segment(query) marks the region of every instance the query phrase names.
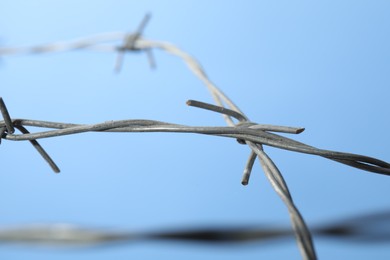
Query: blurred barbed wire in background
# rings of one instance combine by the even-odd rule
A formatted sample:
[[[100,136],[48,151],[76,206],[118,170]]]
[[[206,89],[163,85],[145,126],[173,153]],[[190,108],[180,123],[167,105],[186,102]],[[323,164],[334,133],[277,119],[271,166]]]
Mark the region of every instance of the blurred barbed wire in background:
[[[0,122],[0,131],[1,139],[17,141],[29,140],[56,173],[60,171],[58,167],[36,140],[39,139],[88,132],[165,132],[202,134],[234,138],[241,144],[245,144],[251,149],[250,154],[244,170],[242,181],[243,186],[248,184],[252,168],[257,157],[270,183],[287,207],[296,239],[303,259],[317,259],[310,231],[299,211],[294,203],[286,182],[273,160],[263,151],[263,144],[287,150],[321,156],[360,169],[379,174],[390,175],[390,164],[381,160],[366,156],[320,149],[316,148],[274,133],[275,132],[300,134],[305,128],[258,124],[251,122],[248,118],[229,97],[222,92],[209,78],[199,62],[193,57],[171,43],[149,40],[142,37],[142,32],[150,18],[149,13],[143,20],[135,33],[114,32],[95,35],[74,40],[29,47],[20,47],[0,48],[0,56],[20,54],[37,54],[84,49],[88,50],[118,53],[115,70],[120,71],[125,53],[142,51],[147,53],[151,67],[156,67],[151,50],[159,49],[182,59],[193,73],[203,82],[209,91],[216,105],[192,100],[188,101],[187,105],[221,113],[228,126],[188,126],[152,120],[119,120],[87,125],[24,119],[12,119],[2,99],[0,99],[0,109],[4,120]],[[63,234],[60,229],[47,226],[42,229],[54,239],[57,233],[59,239]],[[26,126],[40,127],[52,129],[44,131],[31,133],[27,130]],[[70,228],[67,232],[78,234],[82,237],[88,234],[76,229]],[[116,235],[102,233],[104,237],[111,237],[115,239]],[[23,134],[15,134],[15,128],[19,131]],[[127,240],[128,234],[123,234]],[[117,41],[123,41],[119,45]]]
[[[12,227],[0,228],[0,243],[11,244],[22,244],[48,246],[71,247],[90,246],[125,245],[138,241],[147,241],[162,240],[212,244],[216,245],[233,244],[240,244],[255,241],[268,241],[292,236],[291,230],[287,228],[264,225],[249,225],[241,226],[234,225],[214,227],[216,226],[193,227],[189,228],[183,227],[174,227],[162,229],[157,231],[139,232],[130,232],[80,226],[64,223],[57,223],[55,224],[38,224]],[[371,243],[372,242],[390,242],[390,211],[383,211],[344,219],[323,224],[312,228],[311,232],[317,236],[322,236],[345,241]]]

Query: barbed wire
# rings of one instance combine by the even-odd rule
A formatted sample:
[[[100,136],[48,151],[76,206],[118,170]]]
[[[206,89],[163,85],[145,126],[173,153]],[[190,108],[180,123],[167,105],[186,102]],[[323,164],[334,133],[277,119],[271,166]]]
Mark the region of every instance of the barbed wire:
[[[141,34],[150,17],[148,14],[144,19],[135,33],[128,33],[118,32],[101,34],[74,40],[30,47],[0,48],[0,56],[20,54],[58,52],[84,49],[98,51],[118,52],[118,56],[115,68],[116,72],[120,70],[125,52],[143,51],[149,53],[149,61],[152,66],[156,65],[150,53],[152,49],[159,49],[176,56],[182,59],[193,73],[203,82],[209,91],[216,105],[192,100],[187,101],[187,105],[221,113],[228,126],[188,126],[152,120],[119,120],[87,125],[70,123],[53,122],[27,119],[12,119],[2,99],[0,97],[0,109],[4,120],[0,121],[0,131],[1,139],[16,141],[28,140],[49,164],[55,173],[60,171],[58,167],[38,142],[38,139],[90,132],[164,132],[187,133],[211,135],[237,139],[240,144],[246,144],[251,150],[244,172],[242,180],[243,186],[248,184],[252,168],[257,157],[270,183],[287,207],[296,239],[303,259],[317,259],[310,231],[299,211],[295,205],[286,183],[282,175],[274,162],[263,150],[263,146],[266,145],[297,152],[316,155],[363,170],[379,174],[390,175],[390,163],[371,157],[316,148],[274,133],[276,132],[300,134],[305,128],[268,125],[254,123],[211,81],[198,61],[187,53],[170,43],[144,39]],[[53,130],[30,133],[25,126],[48,128]],[[118,46],[115,41],[123,40],[123,44]],[[21,134],[15,134],[15,128],[21,132]]]
[[[157,231],[140,232],[118,231],[106,229],[101,229],[63,223],[54,223],[52,224],[36,224],[14,227],[0,228],[0,243],[25,244],[38,244],[44,246],[76,247],[85,246],[103,246],[117,244],[126,244],[138,241],[164,240],[173,241],[194,242],[210,244],[223,244],[242,243],[254,241],[265,241],[292,236],[291,230],[287,228],[274,226],[257,225],[233,226],[235,225],[213,227],[205,226],[187,228],[186,226],[161,229]],[[322,236],[357,242],[386,242],[390,241],[390,228],[389,230],[390,210],[338,220],[328,223],[322,224],[312,228],[312,233],[318,236]]]

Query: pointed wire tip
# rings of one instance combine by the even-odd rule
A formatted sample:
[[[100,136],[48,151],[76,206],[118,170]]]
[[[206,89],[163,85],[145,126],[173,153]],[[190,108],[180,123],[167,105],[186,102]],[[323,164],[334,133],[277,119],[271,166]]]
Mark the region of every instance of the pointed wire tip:
[[[202,104],[207,104],[199,101],[193,100],[187,100],[186,103],[187,106],[198,107],[203,108]]]
[[[245,186],[248,185],[252,170],[254,163],[257,157],[256,152],[255,154],[252,150],[245,166],[242,178],[241,184]]]
[[[249,182],[246,180],[242,180],[241,183],[243,186],[247,186]]]
[[[56,164],[53,160],[49,155],[39,143],[37,140],[33,139],[28,141],[32,144],[32,145],[42,157],[49,165],[51,168],[55,173],[59,173],[60,171],[59,167]],[[23,134],[30,134],[30,132],[22,125],[16,125],[16,128]]]
[[[57,174],[61,172],[60,168],[58,168],[57,164],[52,164],[54,165],[50,165],[51,168],[55,174]]]
[[[151,13],[149,12],[147,13],[146,13],[138,28],[137,32],[140,33],[142,32],[147,24],[151,18]]]
[[[156,63],[154,59],[153,52],[152,53],[151,49],[145,49],[146,54],[148,59],[149,64],[151,69],[156,69]]]
[[[253,164],[251,165],[250,166],[251,162],[248,162],[249,166],[247,165],[245,169],[242,177],[241,184],[244,186],[248,185],[251,173],[252,168],[250,167],[253,167]],[[251,161],[251,156],[250,159]]]
[[[121,65],[116,64],[114,68],[114,73],[115,73],[119,74],[121,71]]]
[[[1,96],[0,98],[0,110],[4,120],[6,127],[7,131],[9,134],[13,134],[15,131],[13,124],[13,123],[10,116],[6,106]]]

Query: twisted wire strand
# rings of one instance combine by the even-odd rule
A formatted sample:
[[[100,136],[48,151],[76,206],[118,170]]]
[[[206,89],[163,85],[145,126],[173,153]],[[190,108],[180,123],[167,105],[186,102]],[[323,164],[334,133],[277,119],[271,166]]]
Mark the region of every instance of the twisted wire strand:
[[[205,84],[217,106],[196,101],[190,101],[186,104],[214,111],[222,114],[228,126],[222,127],[187,126],[151,120],[128,120],[110,121],[97,124],[86,125],[23,119],[11,119],[3,101],[0,102],[0,108],[4,120],[0,122],[0,130],[1,138],[14,141],[29,140],[43,157],[56,173],[60,171],[53,161],[38,143],[38,139],[95,131],[102,132],[166,132],[203,134],[234,138],[240,143],[247,144],[251,151],[249,158],[245,167],[242,184],[248,184],[251,170],[257,156],[270,183],[287,207],[299,248],[304,259],[316,259],[316,255],[310,232],[301,215],[293,202],[292,197],[282,176],[275,164],[263,150],[263,144],[287,150],[321,156],[360,169],[390,176],[390,164],[381,160],[365,156],[319,149],[270,132],[298,133],[303,132],[303,128],[253,124],[238,107],[211,81],[198,61],[193,57],[172,44],[165,42],[144,39],[141,35],[143,28],[150,17],[145,17],[137,32],[133,33],[116,32],[96,35],[68,41],[30,47],[6,48],[0,48],[0,56],[19,54],[54,52],[82,49],[98,51],[118,52],[116,70],[121,68],[124,51],[144,51],[148,53],[153,49],[159,49],[178,57],[182,59],[193,73]],[[24,126],[31,126],[55,129],[30,134]],[[22,132],[22,134],[14,134],[13,126]],[[124,45],[119,46],[112,41],[123,41]]]
[[[151,120],[128,120],[110,121],[97,124],[85,125],[64,123],[43,121],[20,119],[13,119],[11,125],[18,129],[25,126],[52,128],[57,130],[52,130],[34,133],[30,133],[22,130],[22,134],[12,134],[4,133],[2,138],[15,141],[26,140],[32,141],[39,145],[36,139],[48,138],[94,131],[95,132],[162,132],[191,133],[213,135],[221,136],[244,140],[258,157],[265,173],[270,182],[283,201],[287,206],[295,233],[303,255],[307,255],[306,259],[315,259],[315,253],[310,232],[303,219],[299,211],[293,202],[292,197],[284,180],[280,172],[274,163],[263,150],[263,145],[271,145],[280,148],[300,152],[304,152],[322,156],[326,158],[338,160],[343,163],[348,162],[354,167],[361,168],[359,162],[365,161],[373,164],[373,168],[378,172],[383,171],[390,175],[390,164],[370,157],[337,152],[318,149],[295,141],[285,137],[266,132],[266,130],[272,131],[272,127],[263,126],[252,123],[239,125],[235,127],[219,127],[187,126]],[[233,116],[245,123],[245,118],[235,111],[205,103],[197,101],[188,101],[187,104],[223,113],[229,116]],[[0,127],[5,128],[11,124],[0,120]],[[250,166],[245,169],[251,169],[255,157],[250,156],[251,161]],[[280,130],[285,128],[292,129],[298,129],[300,128],[277,127],[276,125],[275,129]],[[49,163],[53,169],[52,161],[49,156]]]
[[[214,243],[241,243],[253,241],[261,241],[272,240],[293,235],[291,230],[283,227],[259,225],[233,226],[235,225],[212,227],[196,227],[188,228],[184,226],[180,227],[172,227],[168,229],[161,229],[156,231],[142,232],[118,231],[106,229],[100,229],[63,223],[55,223],[51,224],[34,224],[12,227],[0,228],[0,243],[19,243],[38,244],[48,246],[58,245],[59,246],[86,246],[109,245],[120,242],[128,244],[136,241],[167,240],[191,242]],[[386,242],[390,241],[390,231],[389,227],[390,211],[386,211],[357,216],[321,224],[312,228],[312,233],[321,236],[359,242]]]
[[[22,134],[10,134],[5,131],[2,136],[3,139],[15,141],[29,141],[53,137],[89,132],[162,132],[189,133],[211,135],[233,138],[252,142],[256,144],[261,144],[287,150],[321,156],[333,160],[358,168],[369,171],[386,175],[390,175],[390,164],[384,161],[374,158],[366,156],[320,149],[301,143],[289,138],[268,132],[269,131],[275,131],[274,126],[252,125],[248,127],[238,126],[240,127],[218,126],[214,127],[206,126],[188,126],[158,121],[152,120],[121,120],[111,121],[95,124],[79,124],[23,119],[13,119],[12,123],[18,130],[22,127],[29,126],[56,129],[52,130],[31,133],[25,130],[21,130]],[[6,124],[3,119],[0,123],[0,129],[5,128]],[[263,129],[257,129],[251,126],[259,126]],[[276,130],[280,130],[281,126],[277,126]]]

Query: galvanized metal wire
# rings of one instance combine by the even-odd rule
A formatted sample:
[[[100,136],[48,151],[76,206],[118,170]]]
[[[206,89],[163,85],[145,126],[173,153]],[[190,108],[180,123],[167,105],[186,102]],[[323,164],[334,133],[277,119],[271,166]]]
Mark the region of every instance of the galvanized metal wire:
[[[371,157],[316,148],[277,134],[276,132],[300,134],[305,128],[257,124],[250,121],[246,115],[211,81],[198,61],[187,53],[170,43],[144,39],[141,34],[150,16],[146,16],[135,33],[128,33],[118,32],[101,34],[74,40],[30,47],[0,48],[0,57],[5,55],[67,51],[84,49],[98,51],[105,51],[118,53],[116,68],[117,72],[121,68],[124,52],[145,51],[148,55],[151,66],[155,65],[151,55],[151,49],[159,49],[181,58],[192,72],[204,83],[213,98],[216,105],[192,100],[188,101],[187,105],[213,111],[222,114],[228,126],[189,126],[152,120],[128,120],[110,121],[94,124],[80,124],[44,121],[27,119],[12,119],[2,99],[0,99],[0,109],[4,120],[0,121],[0,129],[1,139],[16,141],[29,140],[56,173],[60,171],[58,167],[43,148],[38,143],[38,139],[90,132],[166,132],[200,134],[218,136],[237,139],[239,143],[247,145],[250,149],[250,155],[244,170],[242,185],[248,184],[252,167],[257,157],[265,173],[272,186],[287,207],[296,239],[303,259],[317,259],[310,231],[299,211],[294,203],[287,185],[282,175],[274,162],[264,151],[264,145],[276,147],[281,149],[320,156],[341,163],[370,172],[386,175],[390,175],[390,163]],[[53,129],[31,133],[25,128],[30,126]],[[19,130],[22,134],[15,134],[15,129]],[[124,41],[119,46],[116,41]]]

